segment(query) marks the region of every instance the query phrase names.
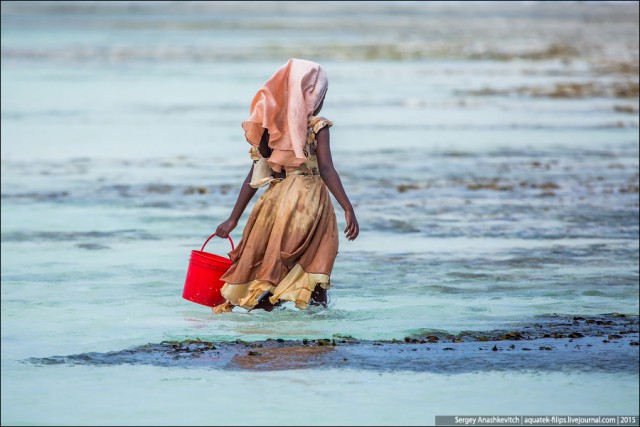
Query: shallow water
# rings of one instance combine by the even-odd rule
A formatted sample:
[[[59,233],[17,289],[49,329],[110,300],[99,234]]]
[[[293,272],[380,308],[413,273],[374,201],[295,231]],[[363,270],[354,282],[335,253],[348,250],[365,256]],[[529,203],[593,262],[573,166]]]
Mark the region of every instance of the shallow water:
[[[19,378],[29,377],[31,368],[8,365],[12,384],[10,397],[3,393],[3,407],[27,401],[30,410],[18,418],[25,424],[48,424],[54,416],[60,424],[83,424],[106,425],[110,422],[119,425],[142,424],[167,425],[275,425],[326,425],[399,425],[431,425],[435,415],[458,414],[479,414],[494,415],[498,410],[505,414],[521,415],[541,413],[540,404],[544,402],[544,413],[601,414],[603,408],[612,413],[632,412],[633,405],[619,396],[632,396],[638,391],[625,374],[542,373],[518,372],[470,373],[452,376],[423,373],[378,373],[370,371],[336,369],[322,370],[295,370],[283,372],[250,372],[170,369],[144,366],[132,368],[127,366],[98,367],[74,366],[56,366],[39,369],[47,373],[39,378],[37,389]],[[500,409],[486,403],[500,401]],[[248,401],[257,409],[247,410]],[[603,388],[614,393],[599,393]]]
[[[406,60],[384,56],[367,62],[359,54],[362,39],[383,46],[387,37],[399,37],[410,14],[384,15],[384,2],[372,9],[368,23],[387,16],[390,30],[376,40],[366,27],[306,41],[319,47],[337,40],[344,44],[319,56],[332,82],[322,114],[336,122],[331,131],[333,158],[357,213],[362,232],[355,242],[340,241],[329,310],[298,311],[292,306],[270,313],[239,311],[216,318],[204,307],[180,299],[190,250],[197,249],[230,212],[250,162],[240,126],[256,88],[289,56],[299,55],[279,17],[301,13],[293,4],[262,19],[250,16],[238,21],[238,10],[185,14],[62,12],[15,13],[2,2],[1,264],[2,284],[2,417],[3,423],[212,423],[202,408],[210,404],[217,421],[228,423],[266,423],[325,422],[431,423],[435,413],[638,413],[637,375],[561,373],[404,374],[339,370],[277,373],[209,372],[151,367],[33,366],[20,362],[26,358],[113,351],[173,339],[243,340],[322,338],[338,333],[364,339],[397,339],[420,330],[456,332],[504,327],[540,314],[559,313],[588,315],[614,312],[638,314],[638,97],[556,98],[511,94],[473,95],[484,88],[550,87],[559,82],[636,82],[638,75],[600,74],[593,58],[637,61],[637,24],[620,39],[616,29],[634,25],[608,9],[598,30],[609,48],[599,51],[584,37],[585,54],[562,58],[494,60],[470,57],[464,50]],[[233,414],[241,407],[237,398],[266,390],[284,395],[299,405],[266,420],[258,413],[240,422]],[[531,5],[544,17],[533,23],[549,27],[549,36],[538,35],[542,45],[570,30]],[[222,24],[214,30],[200,28],[206,17],[232,23],[259,23],[265,27],[243,32]],[[310,418],[300,405],[312,396],[331,409],[323,418]],[[530,52],[524,35],[516,33],[507,45],[511,52]],[[513,23],[523,16],[497,8],[482,11]],[[486,29],[437,39],[451,47]],[[445,9],[455,26],[469,22],[461,8]],[[214,253],[228,252],[228,243],[219,239],[206,247]],[[379,402],[396,392],[392,413]],[[250,206],[232,237],[239,240]],[[340,229],[344,228],[343,212],[334,200]],[[273,414],[277,403],[265,403],[265,413]],[[512,399],[512,405],[493,403],[498,397]],[[145,400],[135,409],[124,402]],[[593,10],[582,4],[585,20]],[[224,383],[225,397],[215,394]]]

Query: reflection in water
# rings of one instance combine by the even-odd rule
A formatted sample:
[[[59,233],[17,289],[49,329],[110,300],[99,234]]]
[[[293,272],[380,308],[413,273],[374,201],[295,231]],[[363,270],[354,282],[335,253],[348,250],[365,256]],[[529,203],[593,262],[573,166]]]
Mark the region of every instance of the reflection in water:
[[[324,346],[299,346],[297,347],[269,348],[261,348],[251,352],[247,355],[238,355],[234,356],[229,366],[231,368],[236,368],[246,370],[256,370],[260,371],[277,370],[302,369],[309,369],[328,366],[326,355],[336,349],[334,347]]]

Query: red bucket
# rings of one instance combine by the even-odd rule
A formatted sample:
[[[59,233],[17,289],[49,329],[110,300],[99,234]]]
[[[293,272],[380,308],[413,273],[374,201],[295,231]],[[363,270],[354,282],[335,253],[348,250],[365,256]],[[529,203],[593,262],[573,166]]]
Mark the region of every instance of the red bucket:
[[[200,251],[192,249],[182,297],[187,300],[210,307],[213,307],[226,301],[221,294],[221,288],[225,283],[219,279],[229,268],[232,264],[231,259],[213,254],[209,253],[203,251],[206,244],[217,234],[213,233],[204,243]],[[234,244],[230,236],[228,238],[231,243],[232,250],[234,250]]]

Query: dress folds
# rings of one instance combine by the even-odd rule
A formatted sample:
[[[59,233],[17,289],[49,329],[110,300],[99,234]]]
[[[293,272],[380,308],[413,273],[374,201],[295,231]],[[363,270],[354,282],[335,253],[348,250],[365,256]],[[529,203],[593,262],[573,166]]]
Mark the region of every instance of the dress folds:
[[[221,294],[233,305],[251,309],[258,303],[257,299],[266,291],[271,291],[270,303],[275,304],[281,301],[293,301],[298,309],[307,309],[312,292],[317,285],[329,290],[331,286],[330,276],[338,250],[338,234],[336,216],[329,192],[320,175],[315,152],[315,135],[322,127],[333,125],[328,119],[311,116],[309,120],[307,140],[304,146],[305,162],[296,168],[288,168],[286,178],[273,181],[256,202],[244,228],[241,240],[235,249],[228,254],[233,264],[221,278],[225,283]],[[260,155],[255,146],[249,150],[253,159]],[[222,308],[223,304],[218,311],[229,311]]]

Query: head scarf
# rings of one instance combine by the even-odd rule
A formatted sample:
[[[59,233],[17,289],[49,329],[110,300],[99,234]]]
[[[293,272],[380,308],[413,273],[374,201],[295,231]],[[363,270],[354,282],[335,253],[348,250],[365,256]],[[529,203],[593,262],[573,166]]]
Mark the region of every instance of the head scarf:
[[[253,98],[251,105],[249,119],[242,123],[247,141],[254,146],[258,147],[265,128],[270,136],[269,143],[272,153],[268,161],[274,171],[280,172],[284,166],[291,167],[296,167],[302,164],[306,159],[303,150],[307,135],[308,118],[317,108],[323,100],[328,87],[328,80],[325,71],[318,63],[300,59],[290,59],[287,63],[275,72],[273,76],[266,81]]]

